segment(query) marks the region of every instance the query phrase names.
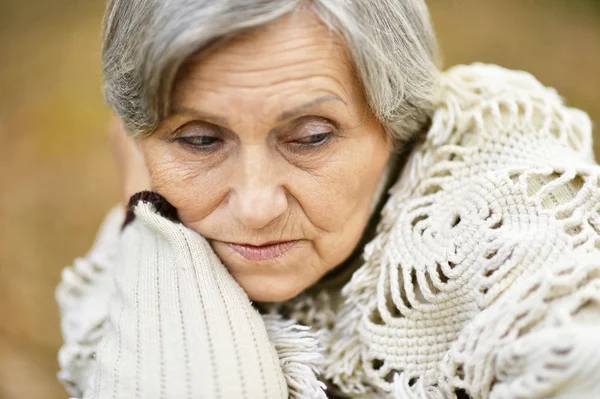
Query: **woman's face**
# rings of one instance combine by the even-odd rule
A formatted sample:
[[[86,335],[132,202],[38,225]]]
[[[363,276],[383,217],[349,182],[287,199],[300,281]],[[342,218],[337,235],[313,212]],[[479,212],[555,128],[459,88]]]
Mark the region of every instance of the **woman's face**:
[[[366,225],[377,186],[390,153],[384,131],[370,112],[343,43],[310,12],[294,13],[237,38],[200,59],[191,59],[180,74],[173,93],[172,113],[150,137],[138,139],[151,175],[153,189],[164,196],[177,209],[182,222],[208,239],[217,254],[251,299],[258,301],[279,301],[291,298],[313,284],[327,272],[344,261],[356,246]]]

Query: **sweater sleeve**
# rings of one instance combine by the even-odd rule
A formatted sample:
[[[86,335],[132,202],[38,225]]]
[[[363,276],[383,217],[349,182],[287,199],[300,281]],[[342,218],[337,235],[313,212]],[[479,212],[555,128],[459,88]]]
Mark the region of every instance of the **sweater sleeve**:
[[[220,398],[288,398],[287,386],[275,349],[269,340],[264,323],[244,292],[217,258],[204,238],[180,224],[161,216],[153,204],[141,201],[135,206],[134,219],[123,231],[117,266],[114,273],[116,289],[109,306],[109,316],[105,334],[96,354],[97,367],[92,388],[86,392],[85,398],[190,398],[198,396]]]
[[[185,398],[200,397],[223,398],[298,398],[310,392],[316,393],[315,397],[324,397],[321,384],[316,377],[318,360],[317,339],[308,332],[290,322],[271,317],[264,320],[251,304],[246,294],[218,259],[204,238],[180,224],[167,219],[152,203],[141,201],[134,207],[133,220],[119,235],[119,228],[124,216],[119,210],[112,211],[101,229],[97,242],[86,258],[76,261],[74,266],[66,269],[57,293],[61,311],[65,343],[59,355],[61,370],[59,377],[73,396],[80,398]]]

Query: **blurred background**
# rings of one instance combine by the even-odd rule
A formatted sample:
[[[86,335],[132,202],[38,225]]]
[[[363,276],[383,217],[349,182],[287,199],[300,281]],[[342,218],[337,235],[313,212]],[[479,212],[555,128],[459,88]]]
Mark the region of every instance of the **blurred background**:
[[[92,242],[97,227],[107,209],[118,201],[117,179],[108,148],[105,129],[108,113],[101,96],[100,48],[103,1],[59,0],[0,0],[0,399],[63,399],[68,396],[55,379],[57,369],[56,354],[61,342],[54,292],[62,267],[86,252]],[[600,121],[600,0],[429,0],[431,10],[447,65],[483,61],[532,72],[545,84],[556,88],[570,104],[588,112],[595,121]],[[600,155],[600,135],[596,129],[596,153]]]

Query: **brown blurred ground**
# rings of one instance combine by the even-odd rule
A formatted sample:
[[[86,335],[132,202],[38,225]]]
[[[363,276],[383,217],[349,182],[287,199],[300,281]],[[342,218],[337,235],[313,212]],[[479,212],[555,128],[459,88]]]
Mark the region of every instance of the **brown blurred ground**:
[[[0,0],[0,399],[60,399],[68,396],[55,381],[56,353],[60,344],[57,311],[53,295],[62,267],[87,250],[103,214],[118,198],[116,179],[105,139],[104,128],[108,112],[103,105],[100,90],[99,49],[102,2],[71,0]],[[543,82],[558,89],[570,104],[587,110],[596,121],[600,121],[600,12],[592,0],[431,0],[430,4],[447,65],[478,60],[531,71]],[[597,132],[596,151],[600,154],[600,139]]]

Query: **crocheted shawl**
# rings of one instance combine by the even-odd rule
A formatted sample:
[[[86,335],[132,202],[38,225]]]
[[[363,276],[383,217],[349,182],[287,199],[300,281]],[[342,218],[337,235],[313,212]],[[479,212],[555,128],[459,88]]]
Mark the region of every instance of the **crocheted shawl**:
[[[593,160],[591,123],[585,112],[565,107],[559,95],[526,72],[517,72],[490,65],[456,66],[442,75],[433,123],[426,139],[415,148],[384,209],[376,238],[366,246],[363,264],[342,289],[307,292],[290,301],[272,306],[269,311],[285,315],[315,330],[324,352],[319,372],[329,381],[329,392],[354,398],[373,398],[395,390],[397,398],[455,398],[467,394],[474,398],[540,398],[559,387],[584,385],[600,375],[600,357],[593,354],[600,350],[600,169]]]

